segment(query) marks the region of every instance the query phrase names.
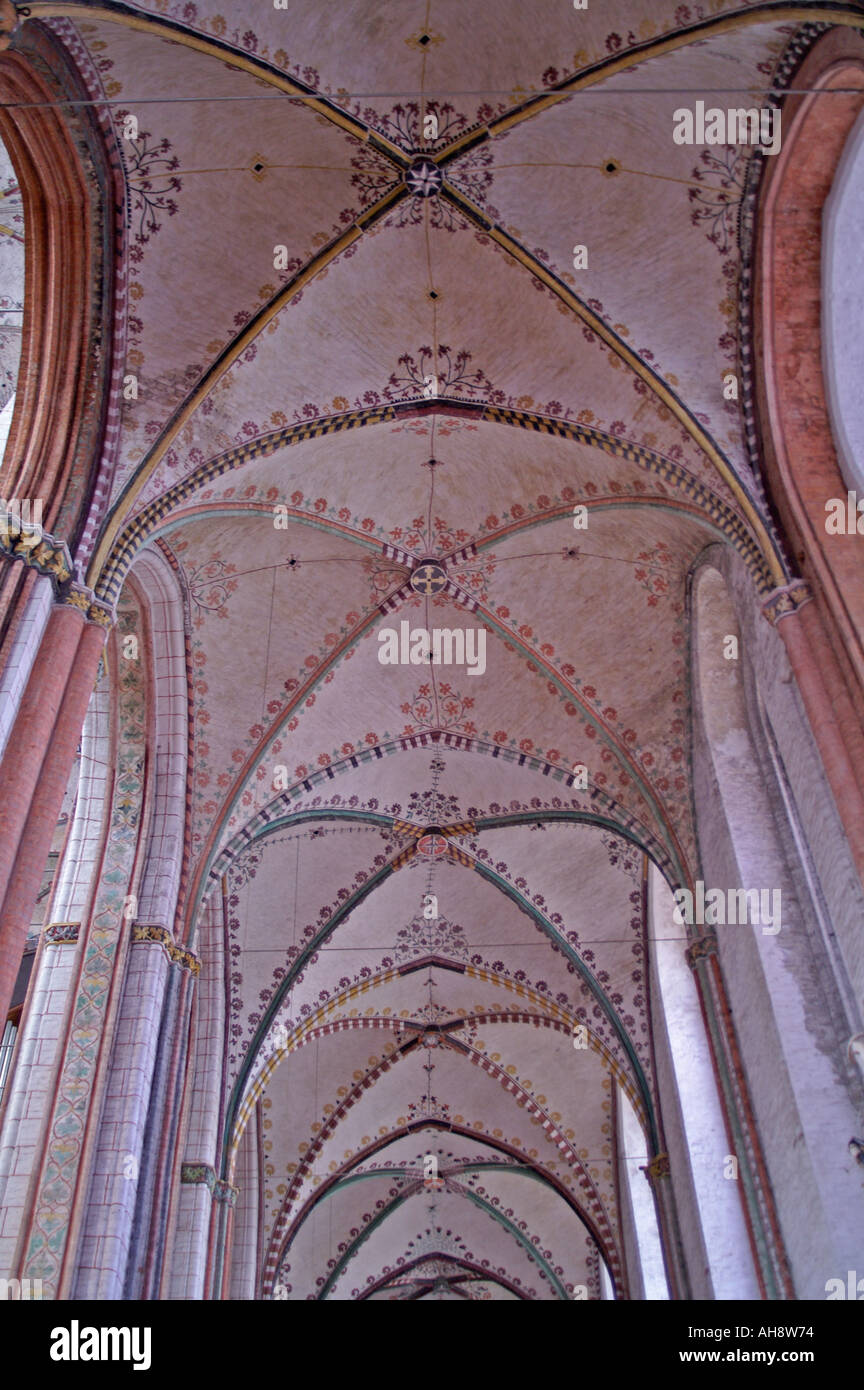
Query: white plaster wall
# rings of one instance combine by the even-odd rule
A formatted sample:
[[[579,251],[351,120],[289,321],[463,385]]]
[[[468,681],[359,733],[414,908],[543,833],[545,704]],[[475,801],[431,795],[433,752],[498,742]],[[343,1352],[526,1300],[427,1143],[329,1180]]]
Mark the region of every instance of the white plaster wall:
[[[669,1296],[666,1278],[654,1199],[647,1176],[642,1170],[648,1161],[646,1140],[637,1116],[626,1094],[618,1088],[619,1150],[622,1166],[626,1175],[634,1226],[637,1237],[639,1264],[644,1299],[650,1301],[667,1300]]]
[[[2,461],[6,446],[7,441],[11,426],[15,402],[15,393],[14,391],[0,411],[0,461]]]
[[[864,397],[861,390],[864,379],[864,245],[861,232],[864,221],[864,119],[861,115],[850,133],[823,211],[822,298],[822,334],[824,375],[832,430],[837,448],[838,460],[847,487],[864,497]]]
[[[693,1181],[691,1162],[678,1090],[678,1084],[664,1017],[664,1003],[657,971],[656,952],[653,941],[650,946],[648,981],[650,989],[655,1075],[663,1126],[663,1141],[670,1160],[670,1175],[682,1255],[686,1270],[686,1284],[682,1284],[682,1290],[692,1299],[712,1299],[714,1295],[710,1278],[708,1258],[703,1238],[702,1224]]]
[[[670,1160],[673,1183],[679,1176],[679,1165],[686,1162],[695,1196],[695,1209],[692,1213],[702,1230],[699,1245],[705,1253],[707,1281],[698,1280],[699,1269],[689,1265],[694,1298],[751,1299],[760,1297],[737,1181],[724,1177],[729,1146],[695,979],[685,959],[684,927],[673,920],[674,899],[660,872],[651,864],[649,885],[649,924],[662,1001],[661,1019],[668,1038],[681,1123],[671,1128],[664,1110],[667,1135],[678,1141],[674,1156],[670,1141]],[[684,1223],[685,1214],[679,1201],[679,1215]],[[676,1182],[675,1190],[677,1198],[681,1184]]]
[[[0,675],[0,759],[3,755],[48,619],[53,601],[52,585],[48,577],[39,575],[32,589],[10,648],[7,661]]]

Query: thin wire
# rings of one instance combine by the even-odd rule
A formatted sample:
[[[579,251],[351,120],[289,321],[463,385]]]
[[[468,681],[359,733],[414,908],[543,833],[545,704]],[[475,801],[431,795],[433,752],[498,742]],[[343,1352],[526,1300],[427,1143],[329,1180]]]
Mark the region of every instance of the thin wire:
[[[247,164],[242,166],[215,166],[211,168],[193,169],[173,169],[161,174],[135,174],[127,176],[128,183],[135,185],[140,179],[150,184],[155,178],[170,178],[197,174],[239,172],[254,172],[252,166]],[[263,178],[263,172],[274,170],[356,173],[356,168],[339,166],[323,166],[303,164],[275,164],[265,163],[263,171],[259,178]],[[393,172],[395,177],[397,173],[395,168]]]
[[[290,566],[290,556],[288,561],[281,561],[272,565],[258,567],[244,571],[233,571],[224,577],[232,579],[265,572],[323,563],[338,563],[363,564],[366,557],[322,557],[310,560],[301,560],[294,557],[296,561],[296,566]],[[258,515],[266,515],[268,514],[251,511],[247,514],[251,517]]]
[[[475,943],[465,942],[466,948],[475,950],[493,948],[535,946],[539,948],[551,945],[570,944],[562,937],[552,941],[546,934],[530,941],[480,941]],[[384,943],[349,946],[336,946],[325,943],[315,948],[315,953],[332,952],[373,952],[387,948],[395,951],[399,949],[399,943]],[[631,944],[639,940],[635,932],[632,936],[626,938],[608,937],[593,939],[580,937],[579,948],[590,945]],[[648,937],[650,942],[672,941],[690,943],[691,939],[686,936],[674,937]],[[272,954],[274,947],[244,947],[244,954],[263,953]],[[750,926],[757,925],[753,923],[741,923],[736,925]],[[461,960],[453,964],[465,964]]]
[[[562,550],[547,552],[527,552],[512,556],[494,557],[496,566],[513,560],[554,557],[565,558],[579,558],[586,557],[617,561],[628,566],[649,563],[645,561],[628,559],[625,557],[613,556],[598,552],[585,551],[580,545],[577,556],[562,555]],[[665,565],[651,561],[652,569],[664,569],[671,573],[678,573],[678,567],[673,565]],[[562,520],[567,518],[562,516]]]
[[[466,89],[450,90],[432,89],[424,96],[439,98],[498,96],[520,95],[522,99],[515,104],[514,111],[536,99],[553,98],[559,103],[595,95],[610,95],[616,97],[635,95],[693,96],[697,98],[718,95],[746,95],[758,99],[772,96],[803,95],[831,96],[836,95],[860,95],[860,88],[842,88],[820,89],[732,87],[687,89],[683,88],[630,88],[603,86],[599,84],[563,94],[554,90],[534,89],[516,95],[512,89]],[[334,95],[311,92],[307,94],[284,93],[175,97],[78,99],[38,102],[6,102],[3,109],[32,109],[70,107],[99,107],[114,106],[126,109],[130,106],[197,103],[270,101],[311,102],[329,104],[338,112],[345,100],[392,100],[423,99],[424,92],[414,89],[401,92],[340,92]]]

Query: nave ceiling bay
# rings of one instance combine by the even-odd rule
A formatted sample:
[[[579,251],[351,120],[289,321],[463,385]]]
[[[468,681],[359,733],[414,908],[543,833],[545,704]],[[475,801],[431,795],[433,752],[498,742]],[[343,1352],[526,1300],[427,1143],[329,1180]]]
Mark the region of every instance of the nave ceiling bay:
[[[647,1164],[658,1142],[642,886],[643,855],[600,825],[488,816],[490,827],[466,838],[461,859],[427,857],[420,848],[397,872],[385,872],[394,836],[370,818],[322,806],[312,822],[298,817],[263,836],[230,867],[225,881],[232,1017],[225,1132],[229,1180],[237,1181],[235,1163],[246,1126],[263,1117],[265,1218],[268,1259],[286,1262],[317,1296],[338,1296],[337,1281],[322,1295],[311,1274],[327,1278],[339,1253],[333,1234],[377,1224],[379,1195],[404,1247],[429,1226],[427,1206],[447,1194],[433,1224],[467,1239],[468,1229],[452,1212],[453,1201],[472,1203],[478,1163],[495,1164],[495,1177],[482,1171],[482,1189],[496,1194],[499,1165],[534,1183],[514,1188],[503,1210],[533,1240],[540,1232],[554,1276],[538,1296],[562,1297],[560,1286],[587,1284],[583,1262],[601,1253],[615,1280],[623,1288],[615,1174],[614,1105],[631,1105],[644,1130],[641,1164]],[[454,811],[448,776],[459,755],[434,750],[425,813],[443,822]],[[363,1240],[361,1264],[372,1274],[377,1244]],[[350,1223],[324,1214],[324,1198],[339,1211],[352,1202]],[[357,1176],[376,1169],[385,1173],[378,1192]],[[435,1156],[434,1183],[414,1152]],[[353,1195],[335,1200],[331,1188],[344,1184]],[[451,1143],[458,1133],[466,1140],[454,1160]],[[430,763],[430,750],[417,750],[411,761]],[[572,911],[574,882],[579,882],[579,912]]]

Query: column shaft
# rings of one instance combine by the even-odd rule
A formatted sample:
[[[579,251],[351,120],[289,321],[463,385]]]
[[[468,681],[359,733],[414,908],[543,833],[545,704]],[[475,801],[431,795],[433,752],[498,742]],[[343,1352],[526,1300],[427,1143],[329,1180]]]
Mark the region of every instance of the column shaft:
[[[0,771],[0,882],[8,884],[0,911],[0,1017],[6,1016],[27,933],[95,679],[105,636],[103,628],[85,623],[79,611],[68,605],[53,610],[27,686]]]

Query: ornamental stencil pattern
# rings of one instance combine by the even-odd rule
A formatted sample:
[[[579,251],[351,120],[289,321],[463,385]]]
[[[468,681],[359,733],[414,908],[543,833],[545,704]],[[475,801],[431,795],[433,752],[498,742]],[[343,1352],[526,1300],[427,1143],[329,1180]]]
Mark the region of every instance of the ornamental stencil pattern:
[[[178,212],[178,204],[171,195],[182,190],[182,184],[175,171],[180,167],[179,157],[172,153],[172,144],[167,138],[155,139],[149,131],[141,130],[135,139],[124,138],[121,143],[127,170],[127,184],[129,191],[130,214],[135,250],[130,258],[140,262],[142,248],[162,227],[161,217],[172,217]],[[121,129],[131,113],[118,110],[115,117]]]
[[[428,955],[437,955],[453,959],[468,960],[468,947],[462,927],[442,917],[427,920],[418,915],[411,924],[397,932],[395,958],[400,964],[410,960]]]
[[[688,197],[693,206],[691,220],[694,227],[705,222],[708,239],[724,256],[737,245],[737,231],[740,207],[744,194],[749,156],[743,147],[724,147],[716,151],[707,149],[702,152],[699,163],[690,176],[698,186],[688,190]]]

